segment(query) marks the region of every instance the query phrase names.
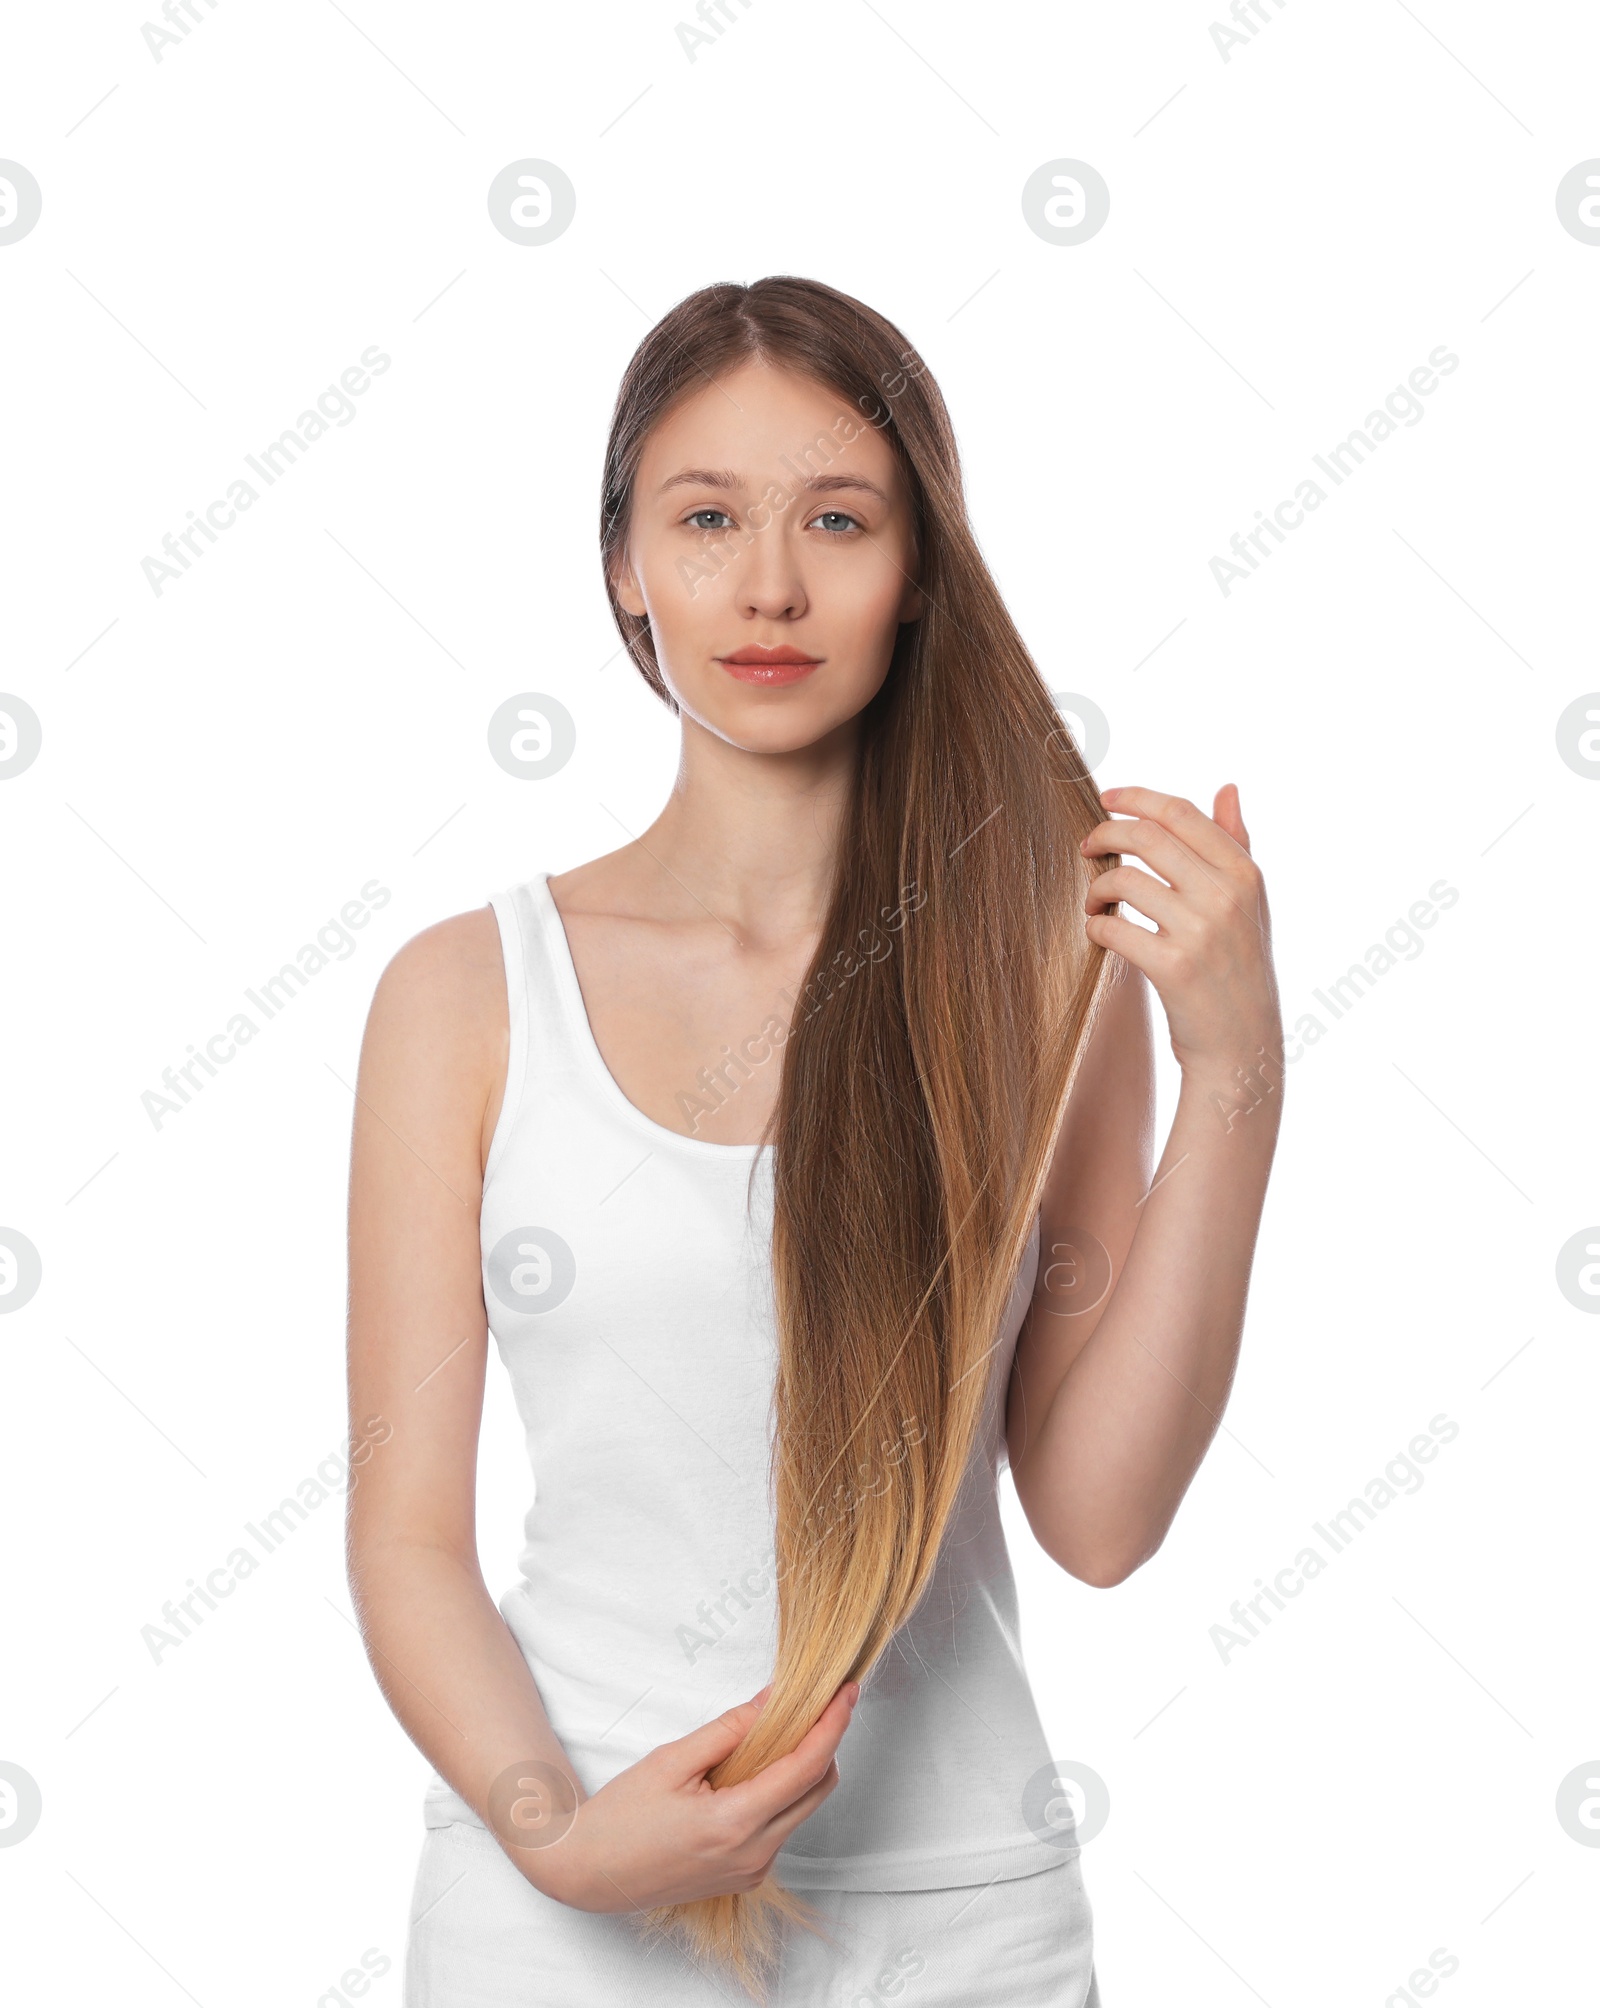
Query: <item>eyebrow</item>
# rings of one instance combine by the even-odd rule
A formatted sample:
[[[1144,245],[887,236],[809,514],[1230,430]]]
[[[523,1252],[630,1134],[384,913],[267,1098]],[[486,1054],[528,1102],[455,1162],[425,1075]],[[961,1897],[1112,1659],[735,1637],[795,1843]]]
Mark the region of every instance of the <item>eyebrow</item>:
[[[746,485],[741,477],[731,470],[690,468],[681,471],[663,483],[659,492],[663,494],[678,486],[703,487],[730,491],[741,489]],[[887,506],[889,499],[882,488],[864,477],[844,474],[823,474],[810,476],[801,486],[801,492],[821,493],[855,490],[872,494]]]

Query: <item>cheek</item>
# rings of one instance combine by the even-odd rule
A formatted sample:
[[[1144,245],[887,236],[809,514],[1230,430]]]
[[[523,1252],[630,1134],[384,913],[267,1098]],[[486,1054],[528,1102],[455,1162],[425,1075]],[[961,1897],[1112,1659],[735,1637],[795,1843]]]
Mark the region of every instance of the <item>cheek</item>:
[[[870,596],[865,599],[858,616],[860,633],[864,642],[871,637],[864,650],[878,670],[885,670],[894,652],[901,633],[901,621],[906,582],[898,573],[877,582]]]
[[[872,561],[856,567],[842,568],[834,579],[819,579],[819,607],[845,615],[859,634],[892,637],[898,623],[898,611],[906,586],[906,575],[887,554],[873,550]]]
[[[683,553],[680,562],[666,558],[641,566],[638,575],[649,618],[663,642],[691,641],[718,628],[725,620],[736,568],[719,565],[712,554]]]

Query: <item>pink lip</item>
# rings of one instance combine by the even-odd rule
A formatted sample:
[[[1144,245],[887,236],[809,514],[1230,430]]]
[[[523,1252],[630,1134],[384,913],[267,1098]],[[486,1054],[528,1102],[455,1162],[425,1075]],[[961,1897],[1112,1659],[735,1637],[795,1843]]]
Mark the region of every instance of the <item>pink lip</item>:
[[[728,672],[739,680],[766,687],[774,687],[796,683],[820,665],[819,660],[787,647],[769,650],[754,646],[747,646],[731,655],[716,658]]]

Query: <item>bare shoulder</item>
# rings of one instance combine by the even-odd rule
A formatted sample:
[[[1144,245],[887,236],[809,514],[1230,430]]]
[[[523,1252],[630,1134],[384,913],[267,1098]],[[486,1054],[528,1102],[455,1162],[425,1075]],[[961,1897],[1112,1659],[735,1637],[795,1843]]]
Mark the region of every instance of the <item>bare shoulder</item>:
[[[447,1132],[462,1140],[492,1133],[504,1082],[509,1033],[507,986],[497,917],[488,905],[435,922],[407,940],[385,966],[374,991],[361,1056],[362,1091],[381,1120],[405,1119],[403,1134],[421,1128],[436,1142]]]
[[[507,1023],[506,988],[498,924],[493,908],[488,905],[435,922],[406,941],[387,963],[376,987],[368,1029],[430,1035],[442,1044],[468,1048]]]
[[[380,978],[378,992],[388,1001],[405,1001],[415,1006],[430,1001],[455,1007],[471,1003],[478,994],[492,990],[491,978],[503,988],[502,963],[498,923],[492,906],[486,905],[435,922],[409,938],[392,956]]]

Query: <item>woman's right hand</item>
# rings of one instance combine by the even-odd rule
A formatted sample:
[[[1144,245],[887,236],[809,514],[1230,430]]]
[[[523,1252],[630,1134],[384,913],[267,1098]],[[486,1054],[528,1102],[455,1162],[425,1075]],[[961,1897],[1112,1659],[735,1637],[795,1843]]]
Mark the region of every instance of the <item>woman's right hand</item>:
[[[561,1840],[539,1850],[516,1850],[512,1857],[535,1888],[575,1908],[598,1912],[628,1912],[755,1888],[765,1879],[783,1842],[835,1788],[839,1775],[835,1752],[851,1717],[859,1683],[842,1684],[796,1749],[774,1760],[747,1780],[720,1788],[709,1785],[705,1775],[737,1747],[758,1717],[770,1687],[686,1736],[660,1745],[581,1803]]]

